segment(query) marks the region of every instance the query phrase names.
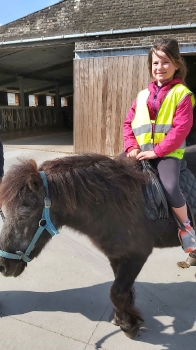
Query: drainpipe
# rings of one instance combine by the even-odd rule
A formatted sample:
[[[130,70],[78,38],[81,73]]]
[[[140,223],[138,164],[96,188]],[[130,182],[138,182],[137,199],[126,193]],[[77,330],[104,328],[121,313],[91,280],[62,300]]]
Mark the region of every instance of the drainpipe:
[[[112,29],[108,31],[92,32],[81,33],[71,34],[60,35],[48,37],[41,36],[43,37],[37,38],[24,39],[9,41],[4,41],[0,42],[1,47],[2,46],[6,45],[29,44],[27,43],[45,42],[54,40],[71,39],[76,39],[90,37],[95,37],[111,35],[120,34],[137,33],[146,32],[163,31],[172,30],[187,29],[191,29],[196,28],[196,23],[187,23],[189,24],[171,25],[164,26],[142,27],[134,28],[119,30],[114,30]]]

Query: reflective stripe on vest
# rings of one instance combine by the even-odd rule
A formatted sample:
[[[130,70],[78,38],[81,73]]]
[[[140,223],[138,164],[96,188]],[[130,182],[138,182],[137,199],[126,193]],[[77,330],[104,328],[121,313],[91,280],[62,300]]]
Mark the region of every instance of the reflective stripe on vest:
[[[192,105],[194,108],[195,102],[195,98],[192,92],[188,88],[181,84],[176,84],[166,95],[163,101],[157,114],[156,121],[150,119],[150,117],[147,105],[147,100],[150,93],[148,89],[143,90],[138,94],[136,102],[136,108],[134,118],[131,124],[133,132],[140,147],[142,151],[152,150],[154,146],[162,141],[166,135],[172,128],[173,117],[175,113],[176,109],[178,105],[187,95],[191,96]],[[182,145],[176,150],[165,156],[169,156],[176,157],[182,160],[185,149],[186,144],[184,140]],[[153,129],[153,123],[154,125],[154,132]]]

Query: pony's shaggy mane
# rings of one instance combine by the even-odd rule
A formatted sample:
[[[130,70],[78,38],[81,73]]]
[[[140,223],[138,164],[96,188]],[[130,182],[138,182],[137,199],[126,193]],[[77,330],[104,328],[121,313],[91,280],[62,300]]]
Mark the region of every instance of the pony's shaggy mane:
[[[106,156],[95,154],[83,154],[85,155],[73,156],[44,162],[39,169],[42,170],[47,174],[48,181],[50,185],[50,193],[60,201],[66,202],[66,210],[71,213],[79,205],[84,205],[88,206],[107,203],[111,208],[120,210],[120,205],[126,201],[130,211],[130,206],[134,207],[141,204],[141,185],[144,181],[144,176],[136,167],[135,161],[120,158],[112,159]]]
[[[120,158],[114,159],[105,156],[94,154],[83,154],[85,155],[73,156],[46,161],[38,168],[47,174],[50,195],[56,203],[60,201],[66,203],[66,208],[67,212],[72,213],[78,205],[90,206],[107,203],[111,207],[111,211],[115,214],[117,210],[120,211],[121,207],[125,207],[125,202],[127,202],[127,210],[131,209],[135,211],[141,200],[141,184],[143,181],[143,174],[135,168],[135,163],[129,159],[124,159]],[[20,160],[19,164],[12,166],[3,179],[2,186],[0,192],[0,197],[7,208],[15,204],[15,199],[20,196],[20,192],[25,190],[26,183],[31,173],[37,173],[38,169],[36,162],[31,159],[29,160]]]

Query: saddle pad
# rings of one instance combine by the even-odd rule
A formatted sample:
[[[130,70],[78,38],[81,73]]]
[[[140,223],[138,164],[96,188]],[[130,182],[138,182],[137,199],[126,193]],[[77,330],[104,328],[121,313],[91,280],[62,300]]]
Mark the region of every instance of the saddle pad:
[[[169,209],[165,195],[161,184],[159,180],[158,174],[156,169],[152,168],[149,162],[144,161],[143,164],[143,171],[148,173],[150,179],[147,183],[143,190],[145,213],[149,220],[168,219],[169,217]],[[196,179],[192,172],[187,168],[185,164],[181,170],[180,175],[180,187],[188,205],[191,209],[193,214],[196,215]]]
[[[167,219],[169,218],[168,207],[164,192],[159,180],[157,170],[151,167],[150,163],[147,161],[142,161],[143,171],[143,172],[148,174],[148,179],[146,183],[143,188],[144,206],[144,208],[147,218],[151,220],[163,219]]]

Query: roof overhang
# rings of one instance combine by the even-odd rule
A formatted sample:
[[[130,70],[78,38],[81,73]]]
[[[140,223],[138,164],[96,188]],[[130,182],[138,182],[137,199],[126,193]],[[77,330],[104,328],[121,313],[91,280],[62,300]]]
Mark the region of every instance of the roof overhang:
[[[24,93],[35,94],[47,94],[51,95],[55,93],[56,86],[58,85],[60,95],[66,96],[73,93],[73,66],[74,50],[75,46],[73,42],[56,42],[55,44],[51,41],[49,46],[46,42],[39,42],[39,45],[32,42],[25,45],[17,43],[8,45],[0,45],[0,91],[15,92],[19,91],[21,78],[23,78]]]

